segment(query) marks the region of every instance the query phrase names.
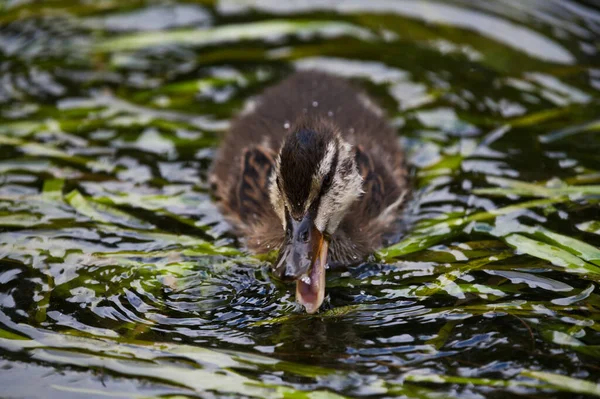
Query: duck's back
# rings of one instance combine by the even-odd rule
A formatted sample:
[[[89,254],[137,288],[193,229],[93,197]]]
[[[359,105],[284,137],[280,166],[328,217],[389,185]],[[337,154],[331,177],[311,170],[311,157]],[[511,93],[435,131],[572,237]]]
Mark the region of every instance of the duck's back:
[[[286,134],[300,120],[322,120],[326,123],[333,123],[339,130],[344,139],[356,148],[356,158],[367,188],[366,201],[372,203],[362,206],[358,205],[356,211],[363,214],[365,218],[374,217],[398,197],[399,189],[406,184],[406,173],[403,154],[397,142],[395,131],[386,121],[382,111],[361,91],[348,83],[345,79],[321,72],[301,71],[265,90],[248,108],[232,121],[231,127],[222,144],[213,166],[211,181],[223,206],[225,213],[244,234],[248,234],[247,225],[273,223],[274,214],[268,200],[268,178],[273,162]]]
[[[230,131],[223,144],[223,158],[231,159],[225,155],[239,154],[241,149],[251,143],[258,144],[265,144],[265,138],[269,139],[271,148],[277,152],[282,139],[296,120],[303,118],[328,118],[339,127],[343,136],[352,144],[363,141],[382,140],[395,140],[395,133],[382,116],[381,110],[362,92],[349,84],[345,79],[321,72],[311,71],[302,71],[295,73],[278,84],[267,89],[239,116],[233,121]]]

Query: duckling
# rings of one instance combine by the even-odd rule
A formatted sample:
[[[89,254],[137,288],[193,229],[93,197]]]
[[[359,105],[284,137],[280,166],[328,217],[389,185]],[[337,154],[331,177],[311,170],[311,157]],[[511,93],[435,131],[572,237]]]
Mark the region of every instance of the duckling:
[[[406,200],[409,191],[408,174],[404,155],[395,131],[385,118],[382,110],[362,91],[354,87],[343,78],[319,71],[298,71],[279,83],[267,89],[234,120],[217,153],[209,177],[211,185],[221,211],[251,252],[262,253],[278,249],[279,254],[273,269],[275,276],[283,280],[296,281],[296,299],[308,313],[315,313],[322,304],[325,294],[325,271],[328,264],[349,265],[358,263],[383,244],[383,238],[398,229],[399,210]]]

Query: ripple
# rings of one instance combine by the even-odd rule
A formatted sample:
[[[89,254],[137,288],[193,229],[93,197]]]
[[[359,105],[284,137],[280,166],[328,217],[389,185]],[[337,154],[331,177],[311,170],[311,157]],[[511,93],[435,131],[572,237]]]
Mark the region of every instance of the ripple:
[[[284,3],[272,0],[261,0],[259,1],[224,1],[219,3],[220,11],[226,13],[239,13],[250,8],[281,14],[305,12],[319,10],[329,10],[345,14],[352,14],[357,12],[386,13],[393,13],[419,19],[429,23],[445,24],[471,30],[543,60],[565,64],[572,64],[575,60],[573,56],[566,48],[533,30],[485,13],[451,5],[434,2],[420,2],[396,0],[379,0],[366,3],[359,0],[344,1],[340,3],[332,1],[328,2],[318,1],[290,2]]]

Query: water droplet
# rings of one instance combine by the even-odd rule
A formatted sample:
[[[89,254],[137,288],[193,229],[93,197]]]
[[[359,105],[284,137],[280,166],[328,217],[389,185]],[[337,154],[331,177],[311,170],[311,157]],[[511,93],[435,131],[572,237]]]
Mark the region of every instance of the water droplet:
[[[301,281],[308,285],[312,284],[311,283],[311,279],[308,275],[304,275],[301,279]]]
[[[290,128],[290,124],[289,122],[285,122],[283,126],[284,126],[285,129],[289,129]]]
[[[318,107],[319,103],[317,101],[313,101],[312,104],[313,107]]]
[[[332,112],[331,110],[327,112],[328,116],[331,117],[332,117],[334,113],[333,114],[333,110]]]

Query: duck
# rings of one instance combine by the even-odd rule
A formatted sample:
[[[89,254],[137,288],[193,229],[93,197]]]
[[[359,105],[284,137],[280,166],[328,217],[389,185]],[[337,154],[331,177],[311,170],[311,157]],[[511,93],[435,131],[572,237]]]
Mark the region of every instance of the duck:
[[[397,234],[402,209],[409,195],[409,175],[404,152],[395,129],[388,121],[382,108],[360,88],[346,78],[318,70],[299,70],[268,88],[250,102],[232,121],[216,153],[209,175],[209,182],[217,204],[225,219],[250,252],[256,254],[279,251],[271,271],[278,280],[296,283],[296,299],[308,314],[317,312],[325,299],[326,271],[330,265],[353,265],[362,262],[385,242],[385,238]]]

